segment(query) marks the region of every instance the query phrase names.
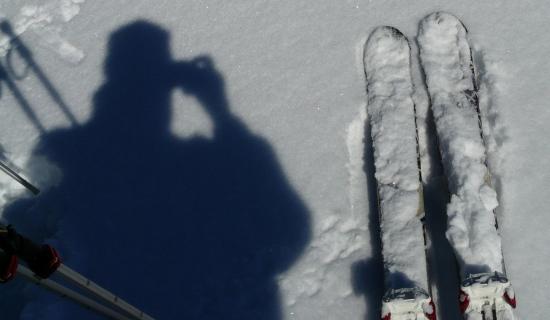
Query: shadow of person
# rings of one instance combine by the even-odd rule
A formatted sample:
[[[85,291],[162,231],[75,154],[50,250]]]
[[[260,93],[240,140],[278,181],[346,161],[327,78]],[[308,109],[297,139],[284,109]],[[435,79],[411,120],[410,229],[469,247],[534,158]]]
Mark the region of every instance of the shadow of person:
[[[309,213],[286,179],[271,147],[264,139],[251,133],[244,124],[230,112],[224,91],[224,80],[209,57],[200,57],[190,61],[173,61],[170,55],[168,32],[149,22],[137,21],[115,31],[110,38],[105,66],[106,81],[95,95],[93,115],[83,126],[51,132],[45,135],[35,153],[48,158],[62,170],[63,178],[59,185],[43,194],[33,208],[25,213],[12,211],[7,218],[11,223],[23,225],[41,212],[56,212],[56,237],[68,265],[75,268],[158,319],[281,319],[281,309],[276,276],[289,269],[303,251],[310,238]],[[198,99],[214,124],[214,135],[211,139],[196,137],[188,139],[175,138],[170,132],[170,94],[176,88]],[[86,311],[67,306],[63,318],[84,319]],[[36,238],[39,231],[26,227]]]

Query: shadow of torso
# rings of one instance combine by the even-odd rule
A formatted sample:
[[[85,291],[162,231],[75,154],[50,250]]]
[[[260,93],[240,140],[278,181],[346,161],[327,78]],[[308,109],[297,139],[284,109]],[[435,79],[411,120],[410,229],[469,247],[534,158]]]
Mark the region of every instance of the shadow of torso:
[[[127,44],[117,52],[111,43],[111,56],[126,57],[123,68],[111,61],[106,63],[108,79],[97,93],[94,102],[94,113],[89,122],[81,126],[52,132],[44,136],[35,153],[51,160],[63,171],[61,184],[42,195],[33,212],[56,212],[56,236],[66,257],[66,263],[159,319],[281,319],[278,287],[275,277],[289,268],[301,253],[309,239],[309,223],[307,210],[287,181],[269,144],[263,139],[250,133],[244,124],[230,113],[223,91],[223,81],[208,58],[199,63],[171,62],[162,54],[132,58],[133,48]],[[179,87],[186,93],[196,96],[213,120],[215,133],[212,139],[200,138],[180,139],[170,135],[170,92]],[[141,21],[117,31],[111,41],[147,41],[149,32],[157,27]],[[81,318],[82,310],[67,308],[67,318]],[[128,71],[131,66],[138,70]]]

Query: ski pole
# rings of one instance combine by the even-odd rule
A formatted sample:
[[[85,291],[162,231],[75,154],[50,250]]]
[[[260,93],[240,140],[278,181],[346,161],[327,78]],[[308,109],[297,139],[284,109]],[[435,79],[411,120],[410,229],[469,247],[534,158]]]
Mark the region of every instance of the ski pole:
[[[40,191],[37,187],[33,186],[33,185],[18,174],[1,161],[0,162],[0,169],[4,172],[9,176],[18,182],[30,191],[35,195],[38,195]]]
[[[62,297],[67,298],[88,309],[98,313],[111,319],[120,320],[131,320],[131,319],[89,298],[51,280],[38,277],[30,270],[24,266],[20,265],[18,268],[17,273],[38,285],[56,293]]]
[[[154,320],[153,318],[128,303],[70,268],[62,264],[60,256],[52,246],[46,244],[40,245],[21,235],[11,226],[4,226],[0,224],[0,263],[0,282],[8,282],[17,271],[29,279],[73,300],[77,303],[85,306],[104,314],[104,310],[96,307],[96,303],[118,314],[127,314],[122,317],[112,317],[117,319]],[[47,280],[54,272],[69,283],[76,286],[83,294],[67,289],[53,281]],[[21,266],[18,271],[17,257],[28,263],[28,268]]]
[[[61,264],[57,269],[56,273],[65,280],[83,290],[85,290],[91,295],[105,303],[113,306],[132,316],[133,319],[146,320],[154,320],[152,317],[141,311],[128,303],[119,297],[113,294],[65,265]]]

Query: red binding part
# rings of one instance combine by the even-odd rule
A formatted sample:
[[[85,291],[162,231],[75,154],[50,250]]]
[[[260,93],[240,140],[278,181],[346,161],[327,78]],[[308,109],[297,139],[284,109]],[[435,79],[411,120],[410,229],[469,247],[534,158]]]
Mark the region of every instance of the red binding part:
[[[42,246],[40,254],[40,259],[28,267],[38,276],[42,278],[47,278],[53,273],[57,270],[61,263],[61,259],[57,251],[51,246],[46,244]]]
[[[2,270],[2,274],[0,277],[0,282],[4,283],[14,278],[17,270],[18,264],[18,259],[16,255],[10,255],[9,261],[6,266],[5,270]]]
[[[460,311],[463,315],[469,305],[470,300],[469,297],[464,291],[460,290],[459,299],[459,305]]]
[[[515,309],[516,307],[516,300],[515,295],[512,299],[508,294],[508,292],[505,292],[503,296],[504,300],[513,308]]]
[[[430,313],[425,313],[425,315],[428,319],[429,320],[436,320],[436,311],[435,306],[433,302],[434,301],[430,299],[429,305],[431,306],[432,310],[432,312]]]

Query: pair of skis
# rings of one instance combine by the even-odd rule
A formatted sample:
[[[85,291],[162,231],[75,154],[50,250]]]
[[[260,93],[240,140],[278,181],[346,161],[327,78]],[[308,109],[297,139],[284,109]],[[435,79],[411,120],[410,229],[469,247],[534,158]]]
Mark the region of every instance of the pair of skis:
[[[512,310],[516,304],[513,290],[506,276],[498,227],[494,211],[498,204],[496,193],[491,185],[490,175],[487,167],[474,65],[465,27],[455,16],[437,11],[423,19],[420,25],[418,40],[421,64],[424,72],[439,143],[439,148],[451,195],[447,210],[448,222],[447,237],[455,252],[460,271],[461,288],[458,303],[465,319],[488,320],[515,320]],[[364,59],[368,98],[368,111],[374,152],[386,289],[382,306],[382,320],[436,319],[436,311],[432,300],[426,246],[429,241],[424,222],[423,198],[416,111],[413,96],[414,87],[412,82],[410,62],[410,46],[406,37],[397,29],[385,26],[374,29],[366,43]]]

